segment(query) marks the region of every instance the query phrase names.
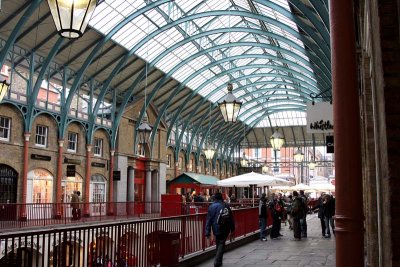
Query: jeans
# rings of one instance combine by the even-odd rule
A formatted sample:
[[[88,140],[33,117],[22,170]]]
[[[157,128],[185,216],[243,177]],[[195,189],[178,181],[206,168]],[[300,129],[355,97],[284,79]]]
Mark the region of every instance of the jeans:
[[[335,233],[335,226],[334,221],[332,217],[325,217],[326,232],[329,237],[331,236],[329,224],[331,227],[334,235]]]
[[[264,216],[263,218],[259,218],[260,234],[260,240],[264,239],[265,237],[266,239],[266,219]]]
[[[319,218],[320,219],[322,234],[324,237],[326,232],[326,227],[325,218]]]
[[[222,266],[223,260],[223,255],[225,247],[226,237],[224,238],[220,236],[215,236],[216,240],[215,239],[216,245],[216,254],[214,262],[214,267],[218,267]]]
[[[301,229],[301,233],[302,237],[307,237],[307,227],[306,216],[304,216],[301,220],[300,218]]]

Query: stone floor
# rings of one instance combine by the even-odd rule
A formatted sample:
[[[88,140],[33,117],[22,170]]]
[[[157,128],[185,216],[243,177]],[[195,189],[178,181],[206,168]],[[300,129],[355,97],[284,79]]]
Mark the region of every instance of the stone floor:
[[[240,267],[244,266],[248,267],[273,266],[279,266],[283,267],[290,266],[335,266],[335,240],[333,235],[330,239],[322,238],[319,218],[318,220],[316,214],[307,216],[308,232],[308,238],[304,238],[300,241],[290,241],[293,237],[293,232],[289,230],[287,225],[282,224],[282,231],[283,237],[278,240],[271,240],[268,236],[268,242],[263,242],[258,240],[238,248],[225,253],[224,256],[223,267]],[[205,267],[213,267],[213,258],[196,266]]]

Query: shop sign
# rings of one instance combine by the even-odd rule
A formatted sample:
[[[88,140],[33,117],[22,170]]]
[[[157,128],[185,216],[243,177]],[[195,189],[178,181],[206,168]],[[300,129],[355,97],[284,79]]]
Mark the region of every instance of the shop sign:
[[[103,163],[96,162],[92,162],[91,165],[93,167],[104,168],[106,165]]]
[[[307,124],[307,133],[333,133],[334,126],[333,115],[333,105],[328,102],[319,102],[314,104],[310,103],[307,103],[307,114],[306,118]]]
[[[31,159],[38,160],[47,161],[51,161],[51,156],[42,155],[36,154],[31,154]]]

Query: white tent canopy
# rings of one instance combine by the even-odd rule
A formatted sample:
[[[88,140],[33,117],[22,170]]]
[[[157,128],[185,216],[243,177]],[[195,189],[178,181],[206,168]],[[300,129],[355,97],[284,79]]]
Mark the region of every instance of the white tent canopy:
[[[287,185],[291,184],[287,180],[267,175],[251,172],[252,173],[248,173],[236,176],[226,179],[218,181],[217,180],[217,185],[226,187],[230,187],[234,186],[239,187],[246,187],[252,185],[257,185],[258,187],[265,186],[278,186]]]

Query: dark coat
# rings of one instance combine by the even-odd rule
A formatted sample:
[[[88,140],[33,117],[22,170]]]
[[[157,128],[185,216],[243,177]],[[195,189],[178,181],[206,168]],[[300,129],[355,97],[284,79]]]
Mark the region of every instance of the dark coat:
[[[206,224],[205,235],[210,237],[211,233],[211,229],[215,236],[221,236],[221,234],[225,235],[225,234],[221,232],[220,228],[217,221],[219,213],[223,209],[226,204],[228,208],[230,211],[230,208],[228,204],[224,203],[224,201],[220,200],[221,201],[216,201],[214,202],[209,206],[207,215]],[[235,228],[235,225],[234,220],[232,215],[230,227],[230,232],[234,232]],[[221,238],[226,238],[228,233],[224,236]],[[230,213],[232,214],[231,210]]]

